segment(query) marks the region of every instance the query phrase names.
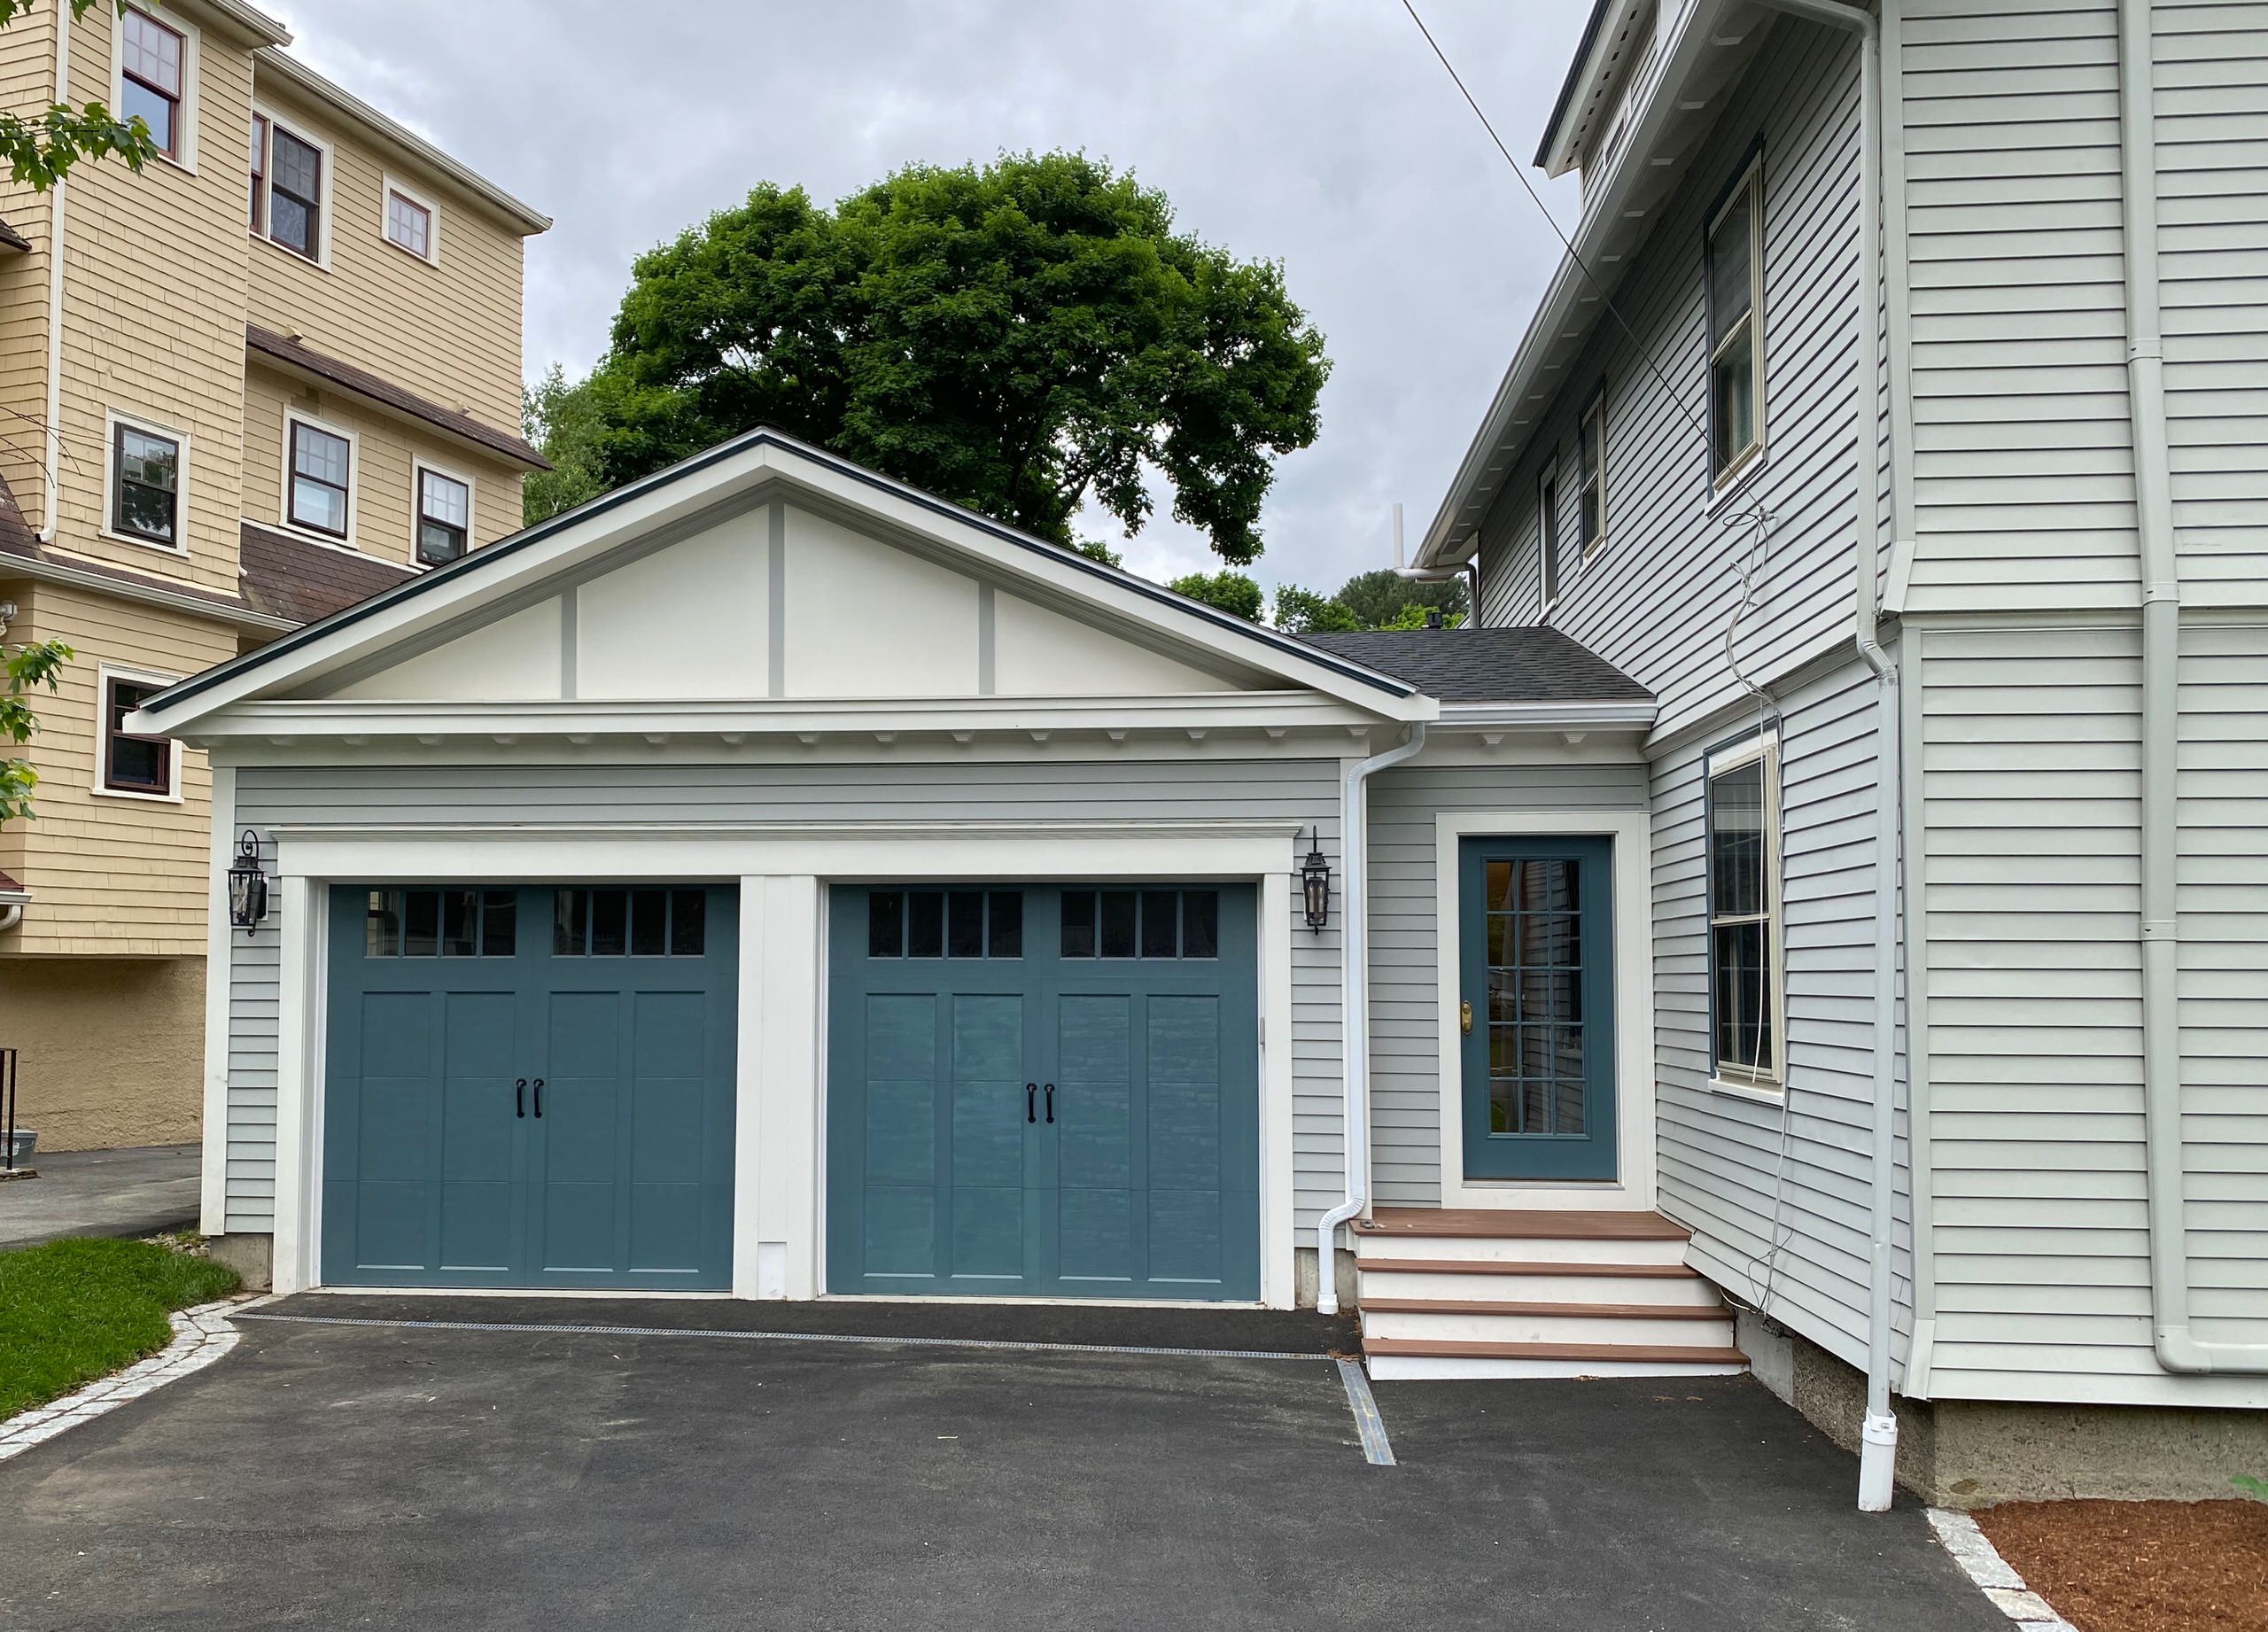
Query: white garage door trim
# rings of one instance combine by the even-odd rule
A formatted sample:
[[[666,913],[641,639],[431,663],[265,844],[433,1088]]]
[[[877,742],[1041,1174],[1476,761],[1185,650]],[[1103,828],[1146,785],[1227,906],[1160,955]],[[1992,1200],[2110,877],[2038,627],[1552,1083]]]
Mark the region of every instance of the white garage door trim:
[[[449,882],[664,879],[737,881],[742,890],[733,1295],[750,1298],[816,1297],[824,1260],[824,881],[1048,878],[1247,882],[1260,887],[1262,1302],[1271,1308],[1293,1306],[1293,1216],[1290,845],[1298,832],[1291,823],[1141,826],[1003,824],[850,830],[836,826],[649,837],[632,832],[557,836],[414,830],[284,828],[276,831],[281,917],[274,1286],[281,1294],[319,1285],[321,1185],[313,1182],[321,1152],[326,975],[328,881]]]

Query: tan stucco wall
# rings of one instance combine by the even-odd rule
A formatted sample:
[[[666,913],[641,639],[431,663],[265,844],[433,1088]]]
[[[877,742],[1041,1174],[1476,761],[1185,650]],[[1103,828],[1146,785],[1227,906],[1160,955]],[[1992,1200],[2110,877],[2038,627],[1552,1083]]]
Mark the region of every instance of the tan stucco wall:
[[[60,957],[0,959],[0,1045],[19,1050],[19,1123],[38,1131],[40,1150],[189,1142],[200,1137],[204,964],[202,957],[151,960]]]

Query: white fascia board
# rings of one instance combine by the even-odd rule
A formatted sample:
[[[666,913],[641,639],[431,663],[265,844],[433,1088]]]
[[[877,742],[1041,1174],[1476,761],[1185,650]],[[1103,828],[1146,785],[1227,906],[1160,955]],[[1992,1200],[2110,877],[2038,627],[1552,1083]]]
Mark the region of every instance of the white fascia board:
[[[136,717],[152,731],[175,735],[199,730],[219,711],[284,690],[478,614],[539,595],[548,579],[570,580],[617,548],[662,533],[782,483],[819,494],[987,565],[1000,575],[1042,583],[1177,646],[1194,648],[1362,709],[1370,716],[1408,722],[1434,718],[1438,703],[1403,681],[1207,609],[1127,572],[1092,563],[773,431],[759,431],[589,503],[578,511],[484,548],[162,695]]]
[[[1445,703],[1433,728],[1438,731],[1492,728],[1612,729],[1650,729],[1658,715],[1658,704],[1651,702],[1595,703],[1534,702],[1505,703]]]
[[[1438,568],[1463,562],[1478,545],[1478,515],[1458,544],[1451,541],[1495,462],[1506,476],[1518,455],[1503,445],[1523,406],[1539,419],[1562,385],[1539,385],[1545,362],[1560,349],[1571,327],[1584,330],[1571,348],[1579,352],[1604,310],[1575,319],[1583,296],[1598,292],[1584,266],[1591,267],[1612,294],[1619,272],[1606,269],[1600,257],[1618,237],[1636,244],[1651,229],[1651,220],[1629,221],[1625,214],[1641,184],[1669,185],[1651,161],[1670,128],[1691,119],[1713,117],[1715,109],[1681,109],[1686,89],[1712,58],[1751,42],[1756,29],[1720,42],[1718,25],[1741,0],[1695,0],[1678,22],[1664,63],[1627,141],[1587,204],[1569,254],[1564,256],[1414,557],[1414,567]]]

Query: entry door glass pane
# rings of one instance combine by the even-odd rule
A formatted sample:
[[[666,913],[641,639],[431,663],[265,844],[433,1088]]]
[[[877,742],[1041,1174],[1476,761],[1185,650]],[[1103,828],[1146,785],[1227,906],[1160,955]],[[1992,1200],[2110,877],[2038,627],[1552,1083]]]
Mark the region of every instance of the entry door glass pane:
[[[1584,1021],[1581,1006],[1581,867],[1575,859],[1494,859],[1486,863],[1486,969],[1489,1081],[1489,1131],[1494,1134],[1581,1135],[1586,1133]]]

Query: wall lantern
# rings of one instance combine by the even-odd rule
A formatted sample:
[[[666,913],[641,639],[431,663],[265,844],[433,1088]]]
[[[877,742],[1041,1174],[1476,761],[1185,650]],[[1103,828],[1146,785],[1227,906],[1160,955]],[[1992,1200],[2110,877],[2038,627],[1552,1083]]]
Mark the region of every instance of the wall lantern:
[[[1319,848],[1319,834],[1311,834],[1310,849],[1301,867],[1298,875],[1303,889],[1305,923],[1313,931],[1320,935],[1328,920],[1330,898],[1330,871],[1328,864]]]
[[[269,884],[261,867],[259,838],[252,829],[246,828],[238,841],[235,859],[228,872],[229,898],[231,924],[252,932],[268,913]]]

